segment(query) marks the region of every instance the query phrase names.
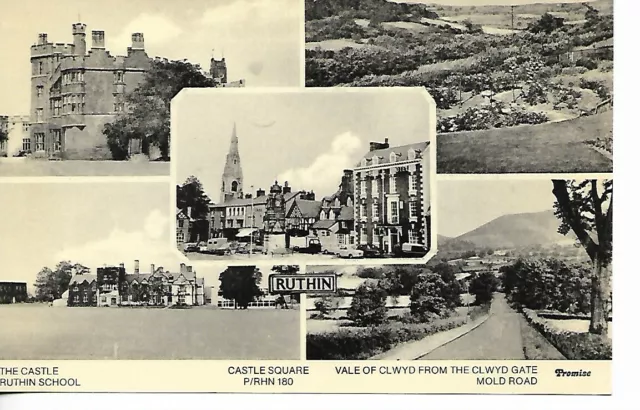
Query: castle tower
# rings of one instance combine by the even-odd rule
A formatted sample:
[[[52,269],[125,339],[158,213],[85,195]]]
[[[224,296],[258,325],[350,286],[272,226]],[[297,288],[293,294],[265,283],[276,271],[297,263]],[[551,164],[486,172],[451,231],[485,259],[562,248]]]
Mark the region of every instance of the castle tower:
[[[243,198],[243,192],[242,186],[243,182],[243,178],[239,152],[236,125],[234,121],[230,147],[226,157],[226,161],[222,177],[220,202],[224,202],[236,198]]]
[[[76,55],[83,56],[86,54],[86,25],[82,23],[73,24],[72,29],[74,49],[74,52]]]
[[[213,79],[217,85],[223,84],[227,84],[227,69],[226,62],[223,56],[221,60],[217,60],[212,56],[210,63],[210,74]]]

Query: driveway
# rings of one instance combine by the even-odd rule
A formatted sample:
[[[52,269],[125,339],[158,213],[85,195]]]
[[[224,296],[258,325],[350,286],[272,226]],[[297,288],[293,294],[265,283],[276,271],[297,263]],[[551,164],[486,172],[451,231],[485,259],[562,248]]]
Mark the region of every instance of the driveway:
[[[463,336],[443,346],[422,357],[421,360],[525,360],[518,312],[514,311],[507,303],[503,294],[496,292],[492,303],[489,318],[480,326]]]

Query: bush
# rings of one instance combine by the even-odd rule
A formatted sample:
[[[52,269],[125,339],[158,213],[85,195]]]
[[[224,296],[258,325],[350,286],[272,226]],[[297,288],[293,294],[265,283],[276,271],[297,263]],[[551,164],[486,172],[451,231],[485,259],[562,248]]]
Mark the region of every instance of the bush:
[[[585,68],[588,70],[593,70],[598,68],[598,62],[594,60],[587,57],[582,57],[576,61],[576,66]]]
[[[596,93],[601,100],[607,100],[611,98],[610,90],[603,83],[599,81],[593,80],[588,80],[584,78],[580,78],[580,84],[579,84],[581,88],[591,90]]]
[[[424,321],[429,321],[436,317],[441,317],[445,316],[458,305],[460,300],[459,296],[460,290],[459,285],[457,288],[457,293],[450,291],[451,283],[447,283],[440,274],[429,271],[419,276],[419,280],[413,287],[410,294],[410,311],[412,315]]]
[[[351,305],[347,312],[348,319],[358,326],[378,325],[385,321],[387,313],[386,303],[387,297],[387,291],[372,281],[366,281],[357,288],[353,297]]]
[[[611,340],[602,336],[589,333],[582,333],[559,330],[552,326],[546,321],[538,316],[533,310],[524,308],[523,311],[525,317],[530,324],[537,330],[569,360],[612,360],[612,347]]]
[[[431,323],[419,323],[415,324],[401,323],[385,324],[377,327],[357,328],[343,328],[331,333],[307,334],[307,359],[312,360],[362,360],[386,351],[401,343],[414,340],[418,340],[435,333],[452,329],[463,325],[469,320],[465,317],[457,317],[450,319],[445,319]]]

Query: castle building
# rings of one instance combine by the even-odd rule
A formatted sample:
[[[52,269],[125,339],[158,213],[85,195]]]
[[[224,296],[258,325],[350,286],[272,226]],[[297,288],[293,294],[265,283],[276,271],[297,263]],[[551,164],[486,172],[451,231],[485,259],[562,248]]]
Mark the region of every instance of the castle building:
[[[148,273],[140,273],[139,261],[135,260],[134,273],[127,273],[123,263],[119,267],[113,266],[98,268],[95,275],[89,274],[76,274],[71,278],[69,283],[68,306],[91,306],[98,307],[121,306],[138,306],[142,305],[163,306],[184,305],[188,306],[205,304],[205,289],[204,278],[199,278],[191,266],[181,263],[179,272],[174,273],[167,271],[162,267],[157,268],[152,264]]]
[[[428,141],[390,148],[387,138],[384,143],[371,142],[369,151],[354,169],[354,228],[356,236],[356,243],[376,245],[385,251],[391,253],[396,245],[404,243],[413,243],[429,246],[430,227],[429,222],[430,199]]]
[[[25,282],[16,282],[0,281],[0,304],[6,304],[21,303],[26,302],[27,298],[27,286]]]
[[[5,140],[0,141],[0,156],[12,157],[17,155],[21,152],[26,152],[30,151],[30,139],[29,135],[30,123],[30,117],[27,115],[11,115],[9,116],[0,116],[0,131],[6,136]]]
[[[220,202],[222,203],[227,202],[233,199],[243,199],[243,176],[239,150],[236,124],[234,122],[232,133],[229,151],[228,151],[224,168],[221,180],[221,187]]]
[[[142,80],[151,63],[144,46],[144,37],[142,33],[133,33],[126,56],[113,56],[105,49],[105,31],[91,31],[91,48],[87,50],[86,25],[78,22],[72,26],[73,43],[69,44],[49,42],[46,33],[39,34],[38,42],[31,47],[31,109],[30,150],[35,157],[70,159],[110,159],[111,155],[102,131],[105,124],[113,121],[116,116],[126,112],[125,93],[134,89]]]

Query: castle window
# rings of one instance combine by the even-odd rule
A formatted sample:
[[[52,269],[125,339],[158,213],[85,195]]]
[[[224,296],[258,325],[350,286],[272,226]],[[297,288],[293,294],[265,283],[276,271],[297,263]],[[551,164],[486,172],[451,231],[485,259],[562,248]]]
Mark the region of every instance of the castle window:
[[[61,130],[53,130],[52,133],[53,133],[54,151],[57,152],[61,151],[62,147],[62,137]]]
[[[31,139],[29,138],[23,138],[22,143],[22,150],[25,152],[31,152]]]
[[[38,69],[38,75],[42,75],[43,73],[43,63],[41,62],[39,62]]]
[[[392,201],[390,205],[391,205],[391,214],[390,223],[394,224],[398,224],[399,222],[398,202],[396,201]]]
[[[83,294],[83,302],[86,303],[88,302],[88,296],[87,294]]]
[[[372,217],[375,218],[379,218],[379,204],[375,203],[374,203],[372,207]]]
[[[23,126],[23,132],[28,132],[29,130],[29,125],[28,123],[24,123]]]
[[[35,138],[35,147],[36,151],[44,151],[44,146],[45,134],[43,133],[36,133],[34,134]]]
[[[41,97],[43,92],[43,86],[38,86],[36,87],[37,97]]]
[[[180,231],[181,232],[177,232],[176,239],[178,244],[184,243],[185,238],[184,233]]]
[[[418,243],[417,232],[414,230],[409,230],[408,233],[408,242],[411,243]]]
[[[397,183],[396,176],[394,175],[390,175],[389,178],[389,193],[396,193],[396,181]]]
[[[36,108],[36,122],[40,123],[43,122],[44,118],[44,113],[42,108],[38,108],[37,110]]]
[[[233,181],[232,184],[231,191],[233,192],[237,192],[238,188],[238,183],[237,181]]]
[[[114,82],[117,83],[123,83],[124,81],[124,72],[122,71],[116,71],[114,74]]]
[[[409,175],[410,182],[410,186],[411,190],[412,191],[416,192],[418,187],[418,179],[416,175]]]

